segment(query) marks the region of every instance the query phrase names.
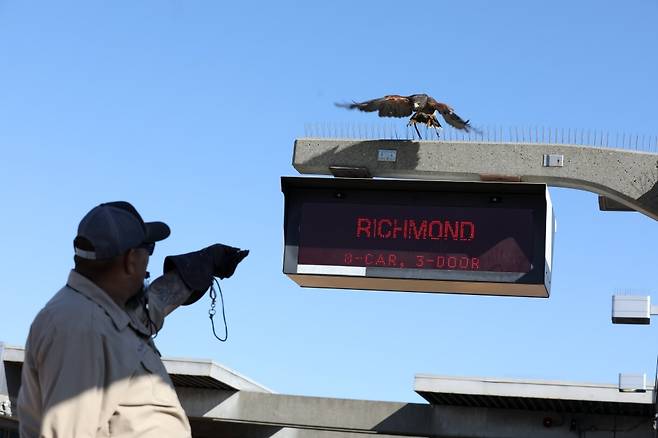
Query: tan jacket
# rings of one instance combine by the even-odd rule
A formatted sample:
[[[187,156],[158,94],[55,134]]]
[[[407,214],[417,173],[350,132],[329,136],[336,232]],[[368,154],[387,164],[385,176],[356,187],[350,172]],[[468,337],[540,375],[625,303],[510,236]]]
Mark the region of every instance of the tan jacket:
[[[159,329],[163,324],[166,306],[171,304],[171,292],[181,292],[187,297],[189,292],[176,274],[169,273],[153,282],[148,292],[150,323],[142,305],[136,304],[123,310],[101,289],[85,277],[72,270],[65,286],[46,305],[36,317],[31,327],[27,342],[18,405],[21,437],[67,438],[82,437],[191,437],[190,426],[168,375],[151,339],[148,324],[153,324]]]

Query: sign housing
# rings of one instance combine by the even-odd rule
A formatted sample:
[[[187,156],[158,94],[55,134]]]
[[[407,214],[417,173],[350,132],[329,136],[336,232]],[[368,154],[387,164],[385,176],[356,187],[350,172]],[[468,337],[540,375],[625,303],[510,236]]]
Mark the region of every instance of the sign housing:
[[[339,178],[282,177],[282,190],[285,196],[284,241],[284,273],[301,286],[309,287],[543,297],[549,297],[550,289],[554,219],[547,187],[543,184]]]

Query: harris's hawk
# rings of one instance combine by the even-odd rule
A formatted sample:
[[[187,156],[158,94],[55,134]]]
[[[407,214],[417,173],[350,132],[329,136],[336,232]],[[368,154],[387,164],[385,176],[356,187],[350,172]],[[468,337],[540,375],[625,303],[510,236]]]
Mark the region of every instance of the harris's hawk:
[[[434,114],[439,112],[447,123],[457,129],[469,132],[473,129],[468,120],[464,120],[458,115],[454,111],[451,107],[444,103],[439,102],[430,96],[425,94],[414,94],[409,96],[389,95],[383,97],[362,102],[344,103],[336,103],[336,106],[351,109],[356,109],[366,112],[373,112],[377,111],[380,117],[406,117],[411,115],[407,126],[413,125],[420,139],[421,137],[420,133],[416,125],[420,123],[436,129],[442,127]]]

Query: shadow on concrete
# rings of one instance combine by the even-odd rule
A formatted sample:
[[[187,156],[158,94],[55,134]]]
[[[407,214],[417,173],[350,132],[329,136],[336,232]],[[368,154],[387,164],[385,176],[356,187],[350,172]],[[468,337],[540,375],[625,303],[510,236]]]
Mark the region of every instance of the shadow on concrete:
[[[379,174],[388,170],[397,170],[416,169],[419,162],[418,154],[420,145],[417,141],[409,140],[367,140],[356,142],[346,147],[337,146],[329,149],[303,162],[296,162],[292,163],[300,173],[312,173],[329,174],[328,167],[333,166],[362,167],[371,167],[375,162]],[[378,161],[378,153],[379,149],[397,150],[396,162]],[[300,147],[297,142],[294,149]],[[313,140],[302,140],[307,143]]]
[[[267,438],[272,436],[283,428],[283,427],[243,423],[217,421],[210,419],[198,419],[190,418],[193,438],[214,438],[218,437],[229,438]]]

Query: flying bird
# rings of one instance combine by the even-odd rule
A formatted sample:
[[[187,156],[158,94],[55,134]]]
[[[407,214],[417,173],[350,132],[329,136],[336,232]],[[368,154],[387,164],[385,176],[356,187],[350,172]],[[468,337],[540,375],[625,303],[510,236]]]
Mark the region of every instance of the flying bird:
[[[407,126],[413,125],[419,137],[422,138],[417,126],[418,123],[427,125],[430,128],[434,128],[437,132],[441,125],[435,115],[437,111],[448,124],[458,129],[468,132],[471,130],[477,131],[469,124],[469,120],[464,120],[458,115],[454,111],[451,107],[444,103],[439,102],[430,96],[425,94],[414,94],[409,96],[389,95],[383,97],[362,102],[344,103],[336,103],[336,106],[349,109],[356,109],[366,112],[378,112],[379,117],[406,117],[411,115]]]

